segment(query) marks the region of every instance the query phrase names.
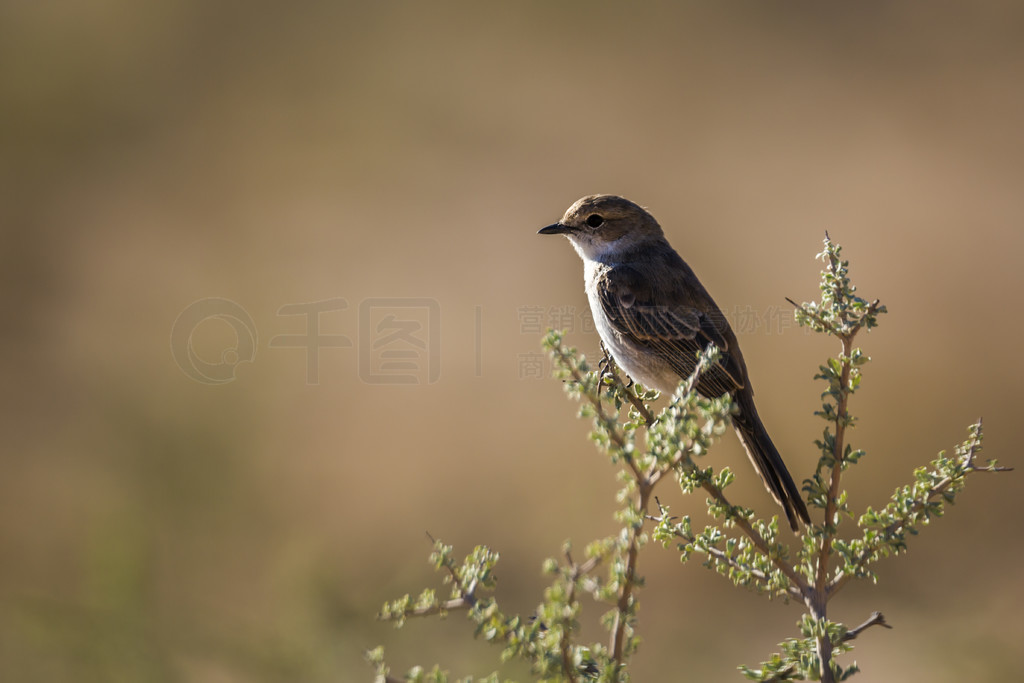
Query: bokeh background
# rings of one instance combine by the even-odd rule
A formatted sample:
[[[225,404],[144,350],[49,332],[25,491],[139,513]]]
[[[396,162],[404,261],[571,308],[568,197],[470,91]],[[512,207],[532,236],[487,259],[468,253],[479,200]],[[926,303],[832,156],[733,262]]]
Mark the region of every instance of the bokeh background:
[[[426,530],[465,551],[486,542],[502,553],[499,596],[509,610],[529,612],[539,599],[541,562],[571,537],[578,545],[613,532],[614,471],[592,447],[539,350],[539,327],[565,325],[583,352],[597,354],[597,338],[586,326],[580,262],[565,240],[534,235],[584,193],[620,193],[650,208],[739,330],[763,417],[798,479],[814,467],[819,386],[811,378],[832,345],[793,327],[785,297],[815,298],[823,230],[843,244],[862,294],[886,302],[891,313],[861,345],[874,357],[854,406],[862,421],[851,437],[869,456],[847,477],[854,506],[881,505],[915,466],[964,439],[969,422],[985,416],[987,456],[1016,464],[1021,404],[1020,254],[1024,236],[1024,7],[1014,1],[819,3],[240,3],[0,2],[0,294],[3,389],[0,495],[0,679],[12,681],[357,681],[371,678],[361,651],[385,643],[394,669],[437,662],[459,675],[492,671],[496,655],[460,617],[395,630],[373,619],[382,602],[433,584]],[[832,604],[834,617],[854,624],[881,609],[896,629],[872,629],[856,642],[862,680],[1003,681],[1017,676],[1016,653],[1023,635],[1019,475],[975,477],[949,516],[911,541],[911,555],[879,565],[880,584],[851,587]],[[800,610],[732,589],[723,579],[654,548],[644,556],[637,680],[738,680],[735,665],[758,663],[794,632]],[[740,473],[735,494],[764,512],[776,512],[729,435],[712,457]],[[227,370],[231,383],[204,382],[172,330],[178,320],[197,358]],[[209,298],[229,299],[250,318],[255,356],[238,347],[232,316]],[[325,340],[313,368],[301,340],[314,304]],[[405,334],[392,349],[420,355],[384,357],[379,330]],[[674,512],[700,513],[701,503],[665,491]]]

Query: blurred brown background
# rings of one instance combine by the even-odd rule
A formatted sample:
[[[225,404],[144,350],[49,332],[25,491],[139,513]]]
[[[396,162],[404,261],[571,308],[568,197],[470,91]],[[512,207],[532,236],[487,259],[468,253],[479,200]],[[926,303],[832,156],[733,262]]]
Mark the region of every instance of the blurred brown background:
[[[855,508],[883,504],[914,467],[962,440],[972,419],[986,417],[986,455],[1015,465],[1022,383],[1019,253],[1024,242],[1024,7],[1014,2],[686,3],[622,7],[609,3],[138,3],[0,3],[0,192],[3,397],[0,490],[0,679],[12,681],[368,681],[362,649],[384,642],[396,668],[439,662],[459,675],[492,671],[498,651],[470,639],[471,626],[456,616],[441,624],[416,622],[398,633],[372,619],[381,602],[436,582],[426,562],[428,530],[465,552],[483,542],[501,551],[500,597],[510,610],[529,612],[540,596],[540,563],[570,537],[579,545],[613,531],[614,470],[594,451],[540,351],[536,326],[572,323],[572,342],[596,355],[597,337],[583,329],[582,265],[567,243],[534,235],[582,194],[613,191],[649,207],[739,329],[765,421],[798,479],[814,467],[819,385],[810,379],[832,345],[793,327],[784,297],[815,298],[823,230],[843,244],[862,294],[883,299],[891,313],[861,344],[874,358],[853,408],[863,418],[852,438],[869,456],[848,478]],[[863,680],[1011,680],[1022,635],[1020,475],[975,477],[948,517],[911,542],[912,555],[880,564],[880,584],[851,587],[832,605],[835,618],[857,624],[878,608],[897,629],[868,631],[856,644]],[[770,604],[654,547],[645,555],[637,681],[676,680],[683,664],[696,680],[739,680],[734,665],[758,663],[795,630],[799,607]],[[171,354],[188,352],[171,329],[190,304],[195,357],[231,371],[235,335],[212,296],[234,301],[251,319],[255,356],[222,385]],[[736,491],[763,512],[775,511],[730,434],[712,457],[740,473]],[[300,340],[315,302],[321,302],[320,331],[335,337],[312,369]],[[409,343],[408,320],[440,333],[424,350]],[[699,513],[701,504],[665,490],[674,511]]]

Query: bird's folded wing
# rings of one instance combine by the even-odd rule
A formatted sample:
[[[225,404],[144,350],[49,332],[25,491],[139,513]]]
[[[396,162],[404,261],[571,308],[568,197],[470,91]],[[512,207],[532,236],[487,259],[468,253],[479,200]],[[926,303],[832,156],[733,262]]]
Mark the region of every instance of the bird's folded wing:
[[[712,343],[721,350],[722,356],[716,368],[705,374],[698,386],[700,393],[714,397],[742,388],[744,384],[742,371],[731,358],[729,343],[717,325],[727,325],[723,316],[718,323],[705,311],[679,301],[674,292],[658,291],[634,267],[617,265],[604,270],[598,281],[597,290],[603,311],[617,333],[634,344],[656,354],[667,363],[684,379],[694,371],[698,353]],[[715,308],[715,317],[721,316]]]

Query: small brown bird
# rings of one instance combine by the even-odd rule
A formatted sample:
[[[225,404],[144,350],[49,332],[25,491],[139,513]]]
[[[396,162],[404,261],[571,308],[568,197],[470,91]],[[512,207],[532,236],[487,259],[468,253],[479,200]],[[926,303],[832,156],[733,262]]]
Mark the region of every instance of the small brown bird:
[[[798,518],[809,524],[809,515],[799,491],[757,413],[747,370],[736,338],[723,314],[690,268],[667,242],[659,224],[645,209],[630,201],[614,195],[591,195],[574,202],[559,222],[539,230],[540,234],[565,234],[581,257],[585,267],[585,287],[598,333],[614,360],[632,379],[647,387],[670,393],[695,370],[698,353],[713,342],[722,352],[718,364],[703,375],[696,389],[703,396],[713,398],[730,393],[738,405],[739,413],[733,417],[733,425],[751,461],[772,496],[784,510],[793,531],[798,530]]]

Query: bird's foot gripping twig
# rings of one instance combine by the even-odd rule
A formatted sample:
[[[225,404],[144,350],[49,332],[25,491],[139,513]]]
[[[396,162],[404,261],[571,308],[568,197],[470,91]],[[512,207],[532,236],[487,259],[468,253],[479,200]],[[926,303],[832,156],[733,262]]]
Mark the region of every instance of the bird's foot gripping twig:
[[[655,417],[633,390],[634,380],[627,375],[625,383],[620,377],[614,359],[610,354],[602,341],[601,346],[604,356],[598,364],[600,371],[598,378],[597,398],[600,402],[600,393],[606,377],[610,379],[609,385],[616,385],[621,391],[620,396],[630,403],[644,419],[645,423],[649,426],[654,425]],[[612,387],[608,391],[613,392]]]
[[[602,383],[605,377],[617,378],[614,366],[615,360],[602,339],[600,346],[602,353],[602,359],[597,363],[600,369],[599,384]],[[627,376],[627,382],[623,384],[624,388],[631,388],[634,383],[633,379]]]
[[[599,344],[602,352],[602,357],[598,364],[599,371],[598,378],[597,394],[599,399],[604,383],[606,377],[614,378],[613,359],[603,341]]]

